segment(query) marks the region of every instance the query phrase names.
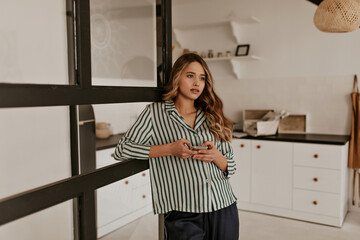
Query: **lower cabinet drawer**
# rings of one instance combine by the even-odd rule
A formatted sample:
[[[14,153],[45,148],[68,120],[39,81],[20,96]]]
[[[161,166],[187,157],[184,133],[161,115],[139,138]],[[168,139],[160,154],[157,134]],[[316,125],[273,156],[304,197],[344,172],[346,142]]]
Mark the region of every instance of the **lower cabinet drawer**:
[[[293,189],[293,206],[294,210],[313,213],[319,214],[336,217],[340,217],[341,208],[340,201],[340,195],[331,193],[327,193],[312,191],[303,190],[297,189]]]
[[[293,177],[294,183],[294,187],[297,188],[312,190],[328,192],[333,193],[340,193],[341,185],[341,174],[340,170],[324,169],[317,168],[301,167],[294,167],[294,173]]]
[[[150,183],[149,170],[143,170],[145,171],[136,174],[132,176],[133,182],[133,188],[137,188]]]
[[[113,156],[114,152],[114,149],[111,148],[109,149],[100,150],[96,151],[96,168],[100,168],[106,166],[116,163],[120,162],[116,160],[115,160]]]
[[[324,168],[337,169],[341,169],[342,165],[340,159],[342,159],[342,155],[344,147],[343,146],[319,144],[295,143],[294,144],[293,153],[294,163],[295,165],[302,166],[317,167]]]
[[[136,206],[139,208],[143,207],[149,204],[151,204],[152,199],[151,192],[151,188],[150,183],[147,184],[134,190],[134,199],[136,202]]]

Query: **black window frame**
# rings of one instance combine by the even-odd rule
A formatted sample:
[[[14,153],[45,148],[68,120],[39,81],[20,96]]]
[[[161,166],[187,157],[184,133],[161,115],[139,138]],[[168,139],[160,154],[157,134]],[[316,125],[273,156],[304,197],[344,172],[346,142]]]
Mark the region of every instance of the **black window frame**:
[[[64,179],[4,198],[0,200],[0,226],[39,211],[66,201],[75,199],[76,210],[74,214],[76,227],[75,225],[74,239],[97,239],[94,202],[94,194],[95,190],[149,168],[148,161],[132,159],[81,174],[79,169],[78,116],[78,105],[139,102],[152,102],[161,101],[163,86],[151,87],[127,87],[105,86],[92,86],[91,65],[90,20],[90,0],[65,0],[67,9],[68,45],[69,85],[35,84],[16,84],[0,83],[0,108],[20,108],[24,107],[69,106],[70,123],[71,165],[72,177]],[[171,0],[157,0],[157,16],[161,17],[162,57],[162,73],[163,85],[169,79],[172,63],[172,43],[171,34],[172,30],[171,9]]]

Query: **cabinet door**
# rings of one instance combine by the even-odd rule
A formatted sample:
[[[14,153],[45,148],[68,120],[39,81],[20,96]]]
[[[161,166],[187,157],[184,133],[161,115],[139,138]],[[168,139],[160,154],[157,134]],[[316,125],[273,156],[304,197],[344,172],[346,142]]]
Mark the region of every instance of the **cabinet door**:
[[[102,227],[120,218],[125,215],[130,213],[137,207],[133,204],[134,200],[134,196],[132,188],[133,182],[133,176],[129,177],[105,186],[101,188],[97,189],[97,223],[98,227]]]
[[[265,205],[291,209],[292,199],[292,143],[268,141],[258,141],[254,140],[252,143],[252,167],[251,190],[251,198],[252,202]]]
[[[230,177],[231,186],[239,202],[240,201],[250,202],[250,197],[251,163],[251,140],[234,139],[232,142],[234,153],[234,159],[236,163],[236,171],[234,175]]]

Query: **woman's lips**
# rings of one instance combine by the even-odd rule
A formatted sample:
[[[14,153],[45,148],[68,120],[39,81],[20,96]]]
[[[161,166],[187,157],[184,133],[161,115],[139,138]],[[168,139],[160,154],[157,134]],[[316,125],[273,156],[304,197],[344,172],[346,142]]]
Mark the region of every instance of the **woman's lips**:
[[[195,94],[198,94],[200,91],[196,89],[191,89],[190,91]]]

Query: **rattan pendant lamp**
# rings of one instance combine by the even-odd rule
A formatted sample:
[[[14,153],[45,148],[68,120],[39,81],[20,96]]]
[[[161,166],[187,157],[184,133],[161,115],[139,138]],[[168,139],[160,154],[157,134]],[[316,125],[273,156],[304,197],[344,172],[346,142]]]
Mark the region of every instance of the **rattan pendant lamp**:
[[[348,32],[354,31],[360,27],[360,4],[358,0],[323,0],[319,5],[315,13],[314,18],[314,23],[317,28],[321,31],[326,32],[333,32],[337,33]]]

